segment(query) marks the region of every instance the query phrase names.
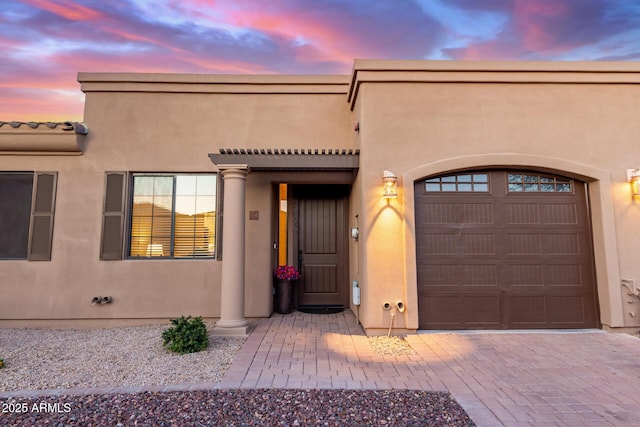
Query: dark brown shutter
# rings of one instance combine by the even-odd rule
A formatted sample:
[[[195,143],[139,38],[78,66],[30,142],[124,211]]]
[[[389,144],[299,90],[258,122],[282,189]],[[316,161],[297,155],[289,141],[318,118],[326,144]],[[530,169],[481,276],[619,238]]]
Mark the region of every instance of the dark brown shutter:
[[[124,226],[125,219],[126,195],[126,181],[127,175],[123,172],[107,172],[106,177],[105,194],[103,215],[100,260],[119,260],[123,259]]]
[[[28,255],[28,259],[32,261],[47,261],[51,260],[51,253],[55,199],[56,191],[57,173],[53,172],[35,172],[34,193],[32,199],[31,219]]]

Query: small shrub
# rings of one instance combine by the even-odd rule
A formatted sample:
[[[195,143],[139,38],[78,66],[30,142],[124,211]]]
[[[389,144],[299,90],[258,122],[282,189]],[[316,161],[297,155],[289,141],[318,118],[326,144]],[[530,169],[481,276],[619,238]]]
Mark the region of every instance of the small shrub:
[[[0,369],[4,368],[5,364],[3,359],[1,357],[0,359]]]
[[[204,350],[208,347],[208,339],[206,327],[201,317],[194,318],[181,316],[180,318],[170,320],[173,326],[162,332],[163,345],[171,351],[181,354],[192,353]]]

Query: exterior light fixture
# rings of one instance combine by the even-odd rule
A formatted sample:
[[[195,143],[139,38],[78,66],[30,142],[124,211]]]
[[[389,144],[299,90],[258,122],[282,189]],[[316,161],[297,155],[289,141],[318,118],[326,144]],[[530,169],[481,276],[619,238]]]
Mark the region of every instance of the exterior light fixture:
[[[631,185],[632,195],[633,197],[640,196],[640,167],[635,169],[627,169],[627,180]]]
[[[383,198],[388,199],[397,198],[397,191],[396,187],[397,181],[397,177],[392,171],[388,170],[384,170],[383,177],[384,189]]]

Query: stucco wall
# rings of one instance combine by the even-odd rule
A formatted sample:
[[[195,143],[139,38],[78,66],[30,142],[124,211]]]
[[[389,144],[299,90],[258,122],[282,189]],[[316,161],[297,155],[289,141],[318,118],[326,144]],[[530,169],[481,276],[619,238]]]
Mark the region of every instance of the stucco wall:
[[[90,127],[83,155],[71,157],[49,156],[0,156],[0,171],[58,171],[57,197],[51,261],[37,262],[2,260],[0,274],[4,297],[0,301],[0,319],[37,324],[36,319],[164,319],[184,314],[218,318],[220,311],[220,279],[222,260],[143,260],[99,261],[99,252],[106,171],[153,172],[216,172],[216,168],[207,155],[223,148],[339,148],[350,138],[351,122],[346,96],[347,77],[292,77],[282,86],[274,85],[279,79],[235,76],[219,77],[198,83],[200,76],[143,75],[140,82],[131,82],[131,75],[93,74],[80,73],[86,97],[84,122]],[[263,317],[271,314],[271,252],[272,178],[262,173],[251,173],[247,178],[246,219],[246,296],[245,313],[247,317]],[[114,297],[111,304],[91,306],[90,301],[96,295]],[[248,221],[248,210],[260,211],[259,221]]]
[[[427,72],[400,66],[394,71],[375,63],[363,62],[355,66],[367,71],[351,85],[358,90],[352,99],[360,129],[363,150],[360,171],[363,199],[368,201],[361,215],[363,228],[367,228],[367,263],[362,274],[368,290],[362,310],[368,329],[385,328],[388,324],[388,316],[381,308],[382,302],[402,297],[406,288],[407,310],[395,323],[398,327],[417,328],[417,300],[415,260],[413,186],[415,180],[428,176],[464,169],[496,167],[526,167],[556,172],[580,179],[589,184],[598,292],[602,324],[617,327],[633,324],[634,318],[624,314],[620,278],[640,278],[640,266],[633,261],[633,254],[640,250],[640,242],[637,238],[640,209],[632,200],[626,178],[626,170],[637,166],[633,156],[640,136],[640,123],[633,118],[640,105],[640,80],[635,73],[636,82],[628,82],[630,75],[614,73],[593,75],[596,82],[585,81],[584,73],[573,76],[557,72],[558,81],[547,81],[554,71],[553,64],[547,64],[543,79],[531,75],[524,82],[520,73],[507,74],[502,70],[480,73],[473,72],[474,65],[460,65],[455,81]],[[380,198],[382,170],[390,168],[399,176],[399,197],[387,203]]]
[[[99,261],[105,171],[154,172],[216,172],[216,167],[207,156],[224,148],[359,148],[361,164],[350,194],[348,228],[359,226],[360,240],[349,239],[349,279],[360,281],[362,302],[357,311],[364,328],[373,333],[387,330],[391,319],[381,304],[404,301],[408,310],[394,318],[395,329],[415,329],[418,325],[413,181],[429,176],[467,169],[522,167],[564,174],[588,183],[600,316],[605,328],[640,325],[640,299],[630,304],[620,285],[620,279],[640,280],[640,264],[634,261],[639,250],[640,200],[632,201],[625,170],[640,166],[637,147],[640,136],[640,65],[633,63],[473,63],[414,61],[356,61],[350,85],[348,76],[229,76],[106,74],[80,73],[79,78],[86,93],[85,120],[91,130],[81,143],[85,153],[79,156],[0,155],[0,171],[58,171],[58,184],[51,262],[1,261],[0,278],[4,292],[0,304],[0,320],[24,320],[34,325],[36,319],[114,319],[144,321],[187,314],[219,317],[221,260],[143,260]],[[275,209],[273,186],[280,182],[321,183],[323,178],[303,172],[251,172],[246,180],[246,274],[245,313],[248,317],[269,316],[272,307],[271,282]],[[387,201],[381,197],[383,169],[391,169],[398,177],[398,198]],[[113,304],[92,307],[89,300],[97,295],[112,295]],[[259,220],[249,220],[248,211],[259,211]]]

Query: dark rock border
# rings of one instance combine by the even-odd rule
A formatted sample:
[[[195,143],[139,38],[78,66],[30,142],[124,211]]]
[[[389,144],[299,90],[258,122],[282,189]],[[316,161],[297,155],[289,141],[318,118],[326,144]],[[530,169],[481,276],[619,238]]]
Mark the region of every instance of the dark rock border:
[[[475,425],[449,393],[405,390],[255,389],[236,389],[161,393],[147,392],[132,394],[112,394],[1,399],[0,426],[35,425],[150,426],[355,426],[374,425],[397,426],[471,426]]]

